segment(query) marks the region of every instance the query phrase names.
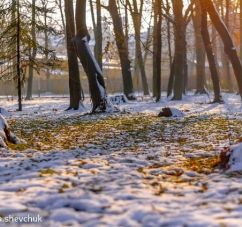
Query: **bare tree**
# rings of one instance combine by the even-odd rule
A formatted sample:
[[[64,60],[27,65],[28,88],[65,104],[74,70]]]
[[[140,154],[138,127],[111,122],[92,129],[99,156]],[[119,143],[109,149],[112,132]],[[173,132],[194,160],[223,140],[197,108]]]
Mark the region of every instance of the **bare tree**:
[[[125,96],[130,100],[132,100],[136,99],[133,93],[133,83],[131,73],[131,67],[129,58],[128,53],[128,48],[127,44],[123,30],[122,21],[120,16],[118,12],[117,3],[116,5],[116,0],[109,0],[109,2],[108,6],[101,6],[103,7],[107,10],[108,10],[112,18],[114,28],[114,32],[116,41],[116,44],[118,49],[121,66],[123,83],[123,88]]]
[[[211,20],[219,34],[224,44],[224,50],[228,57],[233,67],[239,90],[240,95],[242,98],[242,65],[240,60],[233,42],[228,30],[226,26],[221,19],[217,11],[214,6],[213,2],[210,0],[200,0],[203,5],[204,3],[204,6],[209,15]]]
[[[74,48],[72,40],[75,36],[75,30],[74,15],[73,4],[73,0],[65,0],[65,6],[66,26],[66,32],[67,50],[68,60],[69,80],[70,101],[70,104],[67,110],[73,109],[76,110],[79,108],[79,104],[82,99],[84,98],[81,86],[80,78],[79,73],[79,69],[77,56]]]
[[[194,0],[193,2],[195,3],[195,7],[192,18],[194,27],[195,42],[196,60],[196,77],[197,79],[196,90],[195,94],[203,94],[207,93],[205,87],[205,49],[202,36],[201,35],[201,7],[199,1],[200,0]]]
[[[89,88],[92,101],[93,105],[92,112],[95,112],[98,108],[102,111],[106,111],[106,90],[103,75],[98,64],[93,55],[88,44],[89,40],[90,40],[90,36],[87,29],[86,22],[86,0],[77,0],[76,5],[76,29],[77,31],[75,36],[72,40],[73,46],[82,65],[87,75],[89,83]],[[70,0],[65,0],[68,1]]]
[[[143,88],[144,95],[150,95],[147,79],[145,69],[144,62],[142,54],[141,41],[141,22],[143,7],[144,1],[142,0],[140,2],[140,8],[138,11],[138,7],[137,0],[133,0],[132,2],[132,6],[129,0],[127,0],[127,4],[128,4],[131,15],[132,16],[135,33],[136,52],[136,56],[138,61],[139,69],[140,69],[141,77]]]
[[[154,14],[154,28],[155,35],[154,33],[156,45],[155,44],[153,50],[155,50],[154,52],[155,64],[153,67],[154,73],[153,71],[154,79],[153,90],[156,98],[156,102],[158,102],[160,100],[161,94],[161,53],[162,43],[161,38],[162,40],[161,33],[161,29],[162,15],[161,4],[161,0],[155,0],[154,9],[155,13]]]
[[[36,11],[35,0],[32,0],[32,23],[31,27],[32,45],[30,42],[30,47],[31,47],[29,51],[29,68],[28,81],[27,94],[25,99],[28,100],[34,99],[32,97],[32,89],[33,79],[34,67],[34,63],[36,55],[37,50],[36,37],[36,23],[35,19],[36,15]]]
[[[206,7],[205,9],[203,2],[201,5],[201,10],[202,12],[201,17],[202,15],[201,24],[201,33],[203,40],[207,57],[209,64],[210,71],[213,84],[214,94],[214,98],[213,102],[223,103],[223,99],[222,98],[220,85],[218,69],[217,70],[216,62],[212,47],[208,30],[207,19],[207,14]]]

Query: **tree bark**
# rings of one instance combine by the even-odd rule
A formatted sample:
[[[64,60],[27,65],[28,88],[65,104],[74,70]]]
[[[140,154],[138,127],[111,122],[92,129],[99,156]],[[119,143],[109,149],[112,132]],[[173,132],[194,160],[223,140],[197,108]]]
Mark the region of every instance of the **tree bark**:
[[[17,44],[16,42],[17,50],[17,56],[16,60],[17,66],[16,65],[17,71],[18,88],[18,111],[22,111],[22,98],[21,81],[21,77],[20,60],[20,14],[19,7],[20,9],[20,4],[19,0],[16,1],[17,11],[17,35],[16,33],[17,39]]]
[[[153,96],[154,98],[158,95],[156,93],[156,89],[157,73],[157,55],[157,25],[158,11],[157,0],[154,0],[154,18],[153,23],[154,21],[153,32],[153,57],[153,71],[152,84]]]
[[[168,82],[167,91],[167,97],[168,97],[172,94],[174,81],[175,73],[175,60],[174,58],[170,68],[170,73]]]
[[[175,70],[174,91],[174,95],[172,99],[175,100],[182,100],[183,89],[184,81],[184,46],[185,48],[183,37],[184,28],[183,7],[183,1],[181,0],[174,0],[173,1],[172,0],[174,13],[175,23],[174,33],[175,37]]]
[[[200,0],[204,5],[204,6],[209,14],[211,20],[223,41],[224,45],[224,50],[228,57],[233,67],[233,68],[236,78],[241,98],[242,98],[242,65],[237,53],[236,49],[234,45],[231,37],[225,25],[221,19],[211,0]]]
[[[45,49],[47,50],[49,47],[48,37],[48,33],[47,26],[48,26],[47,21],[47,2],[48,1],[44,2],[44,11],[45,9],[44,16],[44,23],[45,27],[44,31],[45,37]],[[49,86],[50,84],[50,70],[48,66],[46,69],[46,91],[49,92],[50,90]],[[45,59],[47,63],[48,60],[48,52],[46,50]]]
[[[99,107],[100,111],[106,111],[106,90],[103,75],[97,62],[92,53],[88,44],[90,37],[87,30],[86,21],[86,0],[77,0],[76,5],[76,28],[77,32],[75,37],[72,41],[77,54],[84,69],[87,75],[89,83],[89,87],[92,103],[93,104],[92,108],[92,112],[95,112]],[[67,0],[65,1],[71,1]]]
[[[79,107],[80,99],[81,101],[84,97],[83,96],[80,79],[78,62],[75,50],[74,51],[72,40],[74,38],[75,32],[74,14],[73,7],[73,0],[65,0],[65,6],[66,26],[66,32],[67,50],[68,60],[69,80],[70,104],[67,110],[71,110],[72,109],[77,110]]]
[[[156,74],[157,72],[156,79],[155,87],[156,93],[155,91],[156,97],[156,102],[160,101],[161,95],[161,55],[162,43],[161,38],[162,40],[161,33],[161,29],[162,15],[161,4],[161,0],[156,0],[157,6],[157,21],[154,22],[157,23],[157,32],[156,34],[157,38],[157,42],[156,59]]]
[[[32,18],[31,36],[32,40],[30,42],[30,47],[29,64],[28,84],[27,89],[27,94],[25,99],[28,100],[32,100],[32,87],[33,81],[34,63],[36,55],[36,27],[35,23],[36,24],[35,20],[36,14],[35,0],[32,0]]]
[[[228,56],[224,55],[225,65],[226,69],[227,83],[228,92],[232,93],[233,91],[233,87],[231,78],[230,65],[229,61]],[[226,6],[225,23],[226,27],[229,28],[229,13],[230,9],[229,8],[230,4],[230,0],[226,0]]]
[[[95,42],[96,40],[95,49],[96,49],[95,54],[96,54],[95,56],[97,60],[99,66],[102,71],[102,32],[101,15],[101,7],[100,0],[98,0],[96,1],[97,13],[97,18],[96,33]]]
[[[131,69],[130,62],[128,54],[128,49],[125,37],[123,30],[122,21],[120,15],[118,14],[118,10],[117,6],[116,1],[112,0],[109,0],[109,4],[108,7],[105,7],[109,12],[112,18],[113,22],[115,38],[116,38],[116,44],[117,46],[120,59],[122,74],[123,83],[123,87],[124,93],[127,98],[127,99],[132,100],[136,99],[133,93],[133,83],[131,73]]]
[[[138,60],[139,68],[141,74],[141,78],[142,82],[144,95],[150,95],[147,79],[145,69],[142,53],[140,38],[141,39],[140,31],[141,25],[141,17],[143,4],[143,0],[141,0],[140,5],[140,9],[138,12],[138,8],[137,1],[135,0],[133,0],[133,11],[129,0],[127,2],[129,6],[131,14],[133,21],[135,33],[136,52],[136,56]]]
[[[216,66],[216,62],[212,48],[208,31],[207,24],[207,13],[206,9],[201,1],[203,0],[200,0],[201,4],[202,15],[201,24],[201,33],[203,40],[207,57],[209,64],[210,71],[213,84],[214,94],[214,100],[213,102],[223,103],[220,86],[218,70]]]
[[[200,5],[199,0],[195,0],[197,1],[194,1],[196,7],[192,17],[194,26],[195,39],[196,63],[196,77],[197,81],[196,90],[195,94],[205,94],[207,93],[205,87],[205,50],[203,40],[201,34],[201,9]]]

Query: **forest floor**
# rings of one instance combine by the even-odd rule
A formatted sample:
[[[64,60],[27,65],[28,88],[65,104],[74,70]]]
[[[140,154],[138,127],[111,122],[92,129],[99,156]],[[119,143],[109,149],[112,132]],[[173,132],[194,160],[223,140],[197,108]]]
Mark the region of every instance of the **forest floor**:
[[[232,172],[224,172],[213,167],[221,150],[229,144],[242,136],[242,110],[239,96],[232,94],[224,94],[225,104],[209,104],[208,96],[203,95],[195,96],[191,94],[184,97],[184,101],[169,101],[164,98],[158,104],[150,98],[120,104],[120,113],[87,114],[90,104],[88,100],[84,103],[87,109],[78,111],[64,111],[68,106],[69,99],[60,97],[46,97],[36,98],[31,101],[24,101],[22,112],[16,112],[17,106],[16,101],[8,101],[4,98],[0,99],[0,106],[8,110],[10,115],[6,118],[13,132],[28,143],[16,145],[9,144],[9,149],[0,149],[0,226],[24,226],[20,217],[41,217],[42,222],[29,224],[27,226],[81,226],[88,227],[117,226],[134,227],[139,226],[152,227],[161,226],[166,227],[241,226],[242,220],[242,171]],[[179,108],[187,115],[183,117],[160,118],[156,116],[162,108],[167,106]],[[6,223],[10,217],[19,217],[18,222]]]

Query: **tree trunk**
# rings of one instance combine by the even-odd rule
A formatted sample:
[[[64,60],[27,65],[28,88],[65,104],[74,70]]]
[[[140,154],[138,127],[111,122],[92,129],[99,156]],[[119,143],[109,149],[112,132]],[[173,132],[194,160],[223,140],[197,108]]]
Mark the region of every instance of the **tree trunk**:
[[[102,111],[106,111],[106,90],[104,82],[103,74],[92,53],[88,44],[90,37],[87,30],[86,21],[86,0],[77,0],[76,5],[76,28],[77,32],[75,37],[72,41],[73,43],[81,63],[87,75],[89,83],[89,87],[92,103],[93,103],[92,112],[95,112],[98,108]],[[67,0],[65,1],[71,1]]]
[[[172,55],[171,40],[171,29],[170,22],[167,18],[167,37],[168,47],[169,57],[170,69],[172,66],[173,60]],[[170,8],[171,8],[170,4],[168,0],[166,0],[166,14],[169,15],[170,13]]]
[[[204,6],[201,2],[202,15],[201,24],[201,33],[203,40],[207,57],[209,64],[210,71],[213,84],[214,94],[214,103],[217,102],[221,103],[223,102],[221,92],[219,79],[218,70],[216,66],[216,62],[212,48],[208,31],[207,24],[207,12],[205,7],[204,9]],[[200,0],[200,2],[203,1],[201,0]]]
[[[156,102],[160,101],[161,95],[161,55],[162,43],[161,38],[162,40],[161,33],[161,25],[162,15],[161,4],[161,0],[156,0],[157,4],[157,21],[154,22],[157,23],[157,34],[156,32],[157,39],[157,44],[156,59],[156,74],[157,72],[155,87],[156,93],[155,91],[156,97]]]
[[[153,97],[155,98],[157,96],[156,91],[157,72],[157,25],[158,11],[157,0],[154,0],[154,18],[153,35],[153,67],[153,72],[152,83]]]
[[[44,17],[45,27],[44,31],[45,37],[45,49],[47,50],[49,47],[48,38],[48,34],[47,25],[48,27],[47,20],[47,4],[46,2],[44,6],[45,10]],[[49,92],[50,90],[49,86],[50,84],[50,71],[48,66],[46,69],[46,91]],[[45,59],[47,63],[48,60],[48,53],[46,50],[46,54]]]
[[[16,1],[17,11],[17,35],[16,33],[17,39],[17,44],[16,42],[17,50],[17,56],[16,60],[17,66],[16,65],[17,71],[18,88],[18,111],[22,111],[22,99],[21,82],[21,77],[20,60],[20,11],[19,13],[20,4],[19,0]]]
[[[131,12],[131,14],[133,21],[135,33],[135,40],[136,46],[135,44],[136,50],[136,57],[138,58],[139,70],[140,70],[142,83],[144,95],[150,95],[147,79],[145,69],[142,53],[140,38],[141,39],[140,33],[141,25],[141,17],[143,5],[143,0],[141,0],[140,5],[140,9],[138,12],[138,8],[137,1],[135,0],[133,0],[133,6],[134,10],[133,11],[129,1],[127,1]]]
[[[225,25],[222,21],[211,0],[200,0],[204,5],[204,6],[209,14],[211,20],[219,34],[223,41],[224,45],[224,50],[228,57],[233,67],[234,71],[236,77],[240,95],[242,99],[242,65],[237,53],[231,37]]]
[[[79,72],[78,60],[75,51],[73,47],[72,39],[74,38],[75,30],[74,16],[73,5],[73,0],[65,0],[65,6],[66,26],[66,32],[67,50],[68,60],[69,80],[70,104],[67,110],[71,110],[72,109],[77,110],[79,107],[80,99],[81,101],[84,97],[83,96],[80,79]]]
[[[230,65],[228,57],[225,55],[224,54],[225,60],[226,72],[227,80],[228,92],[232,93],[233,91],[233,87],[231,78]],[[225,21],[225,25],[226,25],[228,29],[229,27],[229,12],[230,0],[226,0],[226,8]]]
[[[183,1],[181,0],[174,0],[173,1],[172,0],[174,13],[175,23],[174,33],[175,37],[175,72],[174,89],[174,93],[173,100],[182,100],[183,89],[184,81],[184,42],[183,37],[184,27],[183,8]]]
[[[201,9],[199,1],[196,0],[195,3],[196,7],[192,17],[194,26],[195,37],[196,65],[196,77],[197,81],[196,90],[195,94],[205,94],[207,93],[205,87],[205,51],[203,41],[201,34]]]
[[[125,37],[123,30],[122,21],[120,16],[118,13],[118,9],[116,3],[117,2],[113,0],[109,0],[109,6],[105,8],[109,11],[109,12],[112,18],[113,22],[115,38],[116,38],[116,43],[118,50],[120,59],[122,74],[123,83],[123,87],[124,93],[127,98],[127,99],[132,100],[136,99],[133,93],[133,83],[131,74],[131,70],[130,61],[128,55],[128,48],[126,44]]]
[[[97,8],[97,18],[96,35],[95,40],[96,42],[95,47],[96,51],[95,54],[96,54],[95,56],[97,60],[99,66],[102,71],[102,32],[101,15],[101,9],[100,0],[97,0],[96,6]]]
[[[175,75],[175,59],[174,57],[172,64],[170,68],[170,73],[168,82],[167,93],[167,97],[169,97],[172,93],[174,81]]]
[[[91,13],[93,25],[95,40],[94,53],[95,59],[96,59],[101,70],[102,70],[102,32],[101,15],[101,7],[100,0],[96,0],[96,11],[97,21],[95,21],[94,11],[93,2],[92,0],[89,0],[90,7],[91,9]]]
[[[35,0],[32,0],[32,21],[31,34],[32,38],[30,46],[31,50],[30,49],[29,64],[29,72],[28,79],[27,94],[25,99],[28,100],[32,100],[32,87],[33,81],[34,63],[36,55],[36,48],[37,50],[36,43],[36,28],[35,21],[36,13]]]
[[[15,56],[12,56],[12,62],[13,66],[12,71],[12,78],[15,80],[17,76],[17,60],[15,54],[16,52],[17,54],[16,45],[16,40],[12,42],[15,42],[15,45],[13,45],[13,55]],[[16,0],[12,0],[12,6],[11,19],[11,23],[14,24],[16,19]],[[14,34],[15,30],[12,35],[14,36],[15,35],[17,34]]]
[[[184,78],[183,82],[184,80],[183,87],[183,94],[185,95],[187,90],[188,80],[188,70],[187,55],[187,46],[186,37],[186,33],[185,29],[183,34],[184,46]]]

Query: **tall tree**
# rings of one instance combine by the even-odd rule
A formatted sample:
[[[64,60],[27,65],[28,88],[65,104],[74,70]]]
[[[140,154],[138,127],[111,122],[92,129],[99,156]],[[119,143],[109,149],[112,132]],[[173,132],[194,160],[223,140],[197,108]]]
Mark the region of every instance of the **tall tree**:
[[[209,64],[210,71],[213,84],[214,94],[214,98],[213,102],[223,103],[223,99],[222,98],[220,85],[218,69],[217,70],[216,62],[212,47],[208,30],[207,19],[207,12],[205,6],[204,8],[204,4],[201,4],[202,15],[201,22],[201,33],[203,40],[207,57]]]
[[[17,8],[17,26],[16,33],[17,39],[16,37],[17,45],[17,58],[16,56],[17,62],[17,72],[18,90],[18,111],[22,111],[22,98],[21,81],[21,75],[20,56],[21,58],[20,53],[20,4],[19,0],[17,0],[16,4]]]
[[[225,55],[224,54],[225,69],[226,67],[227,84],[228,92],[232,93],[233,92],[232,77],[231,79],[230,65],[228,57]],[[229,20],[230,4],[230,0],[226,0],[226,7],[225,20],[225,24],[228,29],[229,27]]]
[[[67,50],[68,60],[69,80],[70,101],[70,104],[67,110],[72,110],[70,109],[78,110],[80,101],[84,98],[81,86],[79,71],[78,61],[75,50],[73,46],[73,44],[72,40],[75,36],[75,26],[74,15],[73,4],[73,0],[65,0],[65,6],[66,26],[66,32]]]
[[[212,1],[210,0],[200,0],[203,5],[204,3],[204,6],[209,15],[211,20],[219,34],[224,44],[224,50],[228,57],[232,65],[237,82],[241,99],[242,97],[242,65],[238,55],[232,39],[226,26],[221,19]]]
[[[49,49],[49,42],[48,25],[47,21],[48,17],[48,13],[49,13],[52,11],[48,9],[48,0],[41,0],[43,12],[44,20],[44,38],[45,48],[46,50]],[[50,90],[50,71],[49,67],[46,67],[46,91],[49,92]],[[49,54],[48,51],[46,51],[45,55],[45,59],[47,63],[48,61]],[[58,3],[57,1],[56,3]]]
[[[96,21],[95,18],[94,12],[93,1],[91,0],[89,0],[89,4],[90,4],[92,18],[94,34],[95,38],[94,54],[97,61],[101,70],[102,70],[102,26],[101,9],[101,5],[100,0],[96,0]]]
[[[109,2],[108,6],[104,6],[102,5],[110,14],[112,18],[113,24],[116,43],[118,50],[121,65],[122,75],[123,85],[123,89],[124,93],[127,98],[127,99],[132,100],[136,99],[133,93],[133,83],[131,73],[131,67],[129,58],[128,53],[128,48],[124,33],[122,24],[122,20],[118,12],[117,3],[116,5],[116,0],[109,0]]]
[[[140,2],[140,8],[138,11],[138,7],[137,0],[133,0],[132,2],[132,6],[129,0],[127,0],[127,3],[129,7],[133,21],[134,28],[135,32],[135,39],[136,55],[139,67],[143,88],[144,95],[150,95],[147,79],[146,75],[144,62],[142,54],[141,41],[141,23],[143,7],[144,1],[142,0]]]
[[[182,99],[182,95],[185,93],[187,85],[188,79],[188,75],[187,54],[186,29],[189,22],[191,18],[191,14],[193,3],[189,4],[186,10],[184,10],[184,7],[183,0],[172,0],[173,9],[174,17],[174,25],[175,47],[175,67],[174,74],[175,72],[174,89],[174,93],[173,100],[180,100]]]
[[[37,43],[36,36],[36,7],[35,0],[32,0],[32,9],[31,34],[32,38],[30,42],[31,42],[33,43],[30,43],[29,58],[29,66],[28,81],[27,94],[25,99],[28,100],[34,99],[32,97],[32,86],[33,82],[34,64],[37,51],[37,46],[36,41]]]
[[[153,49],[157,50],[154,53],[156,60],[155,59],[156,64],[153,69],[154,70],[156,70],[152,73],[154,74],[156,73],[153,86],[154,86],[154,93],[156,98],[156,102],[158,102],[160,100],[161,96],[161,50],[162,46],[161,39],[162,39],[161,34],[161,29],[162,15],[161,4],[161,0],[155,0],[154,11],[155,11],[154,16],[154,21],[156,29],[153,30],[156,31],[155,37],[156,35],[156,45]]]
[[[95,42],[96,42],[95,47],[95,56],[99,65],[99,66],[102,71],[102,26],[101,9],[101,5],[100,0],[98,0],[96,1],[96,5],[97,11],[96,9],[97,15],[97,21]]]
[[[72,39],[73,45],[83,67],[87,75],[89,83],[89,87],[92,103],[93,104],[92,108],[92,112],[94,112],[98,109],[105,112],[107,103],[106,96],[106,90],[103,75],[97,62],[92,53],[88,44],[89,40],[90,40],[90,36],[87,29],[86,20],[86,0],[76,0],[76,28],[77,32],[76,33],[75,38]],[[68,1],[70,0],[65,0]]]
[[[193,1],[195,4],[195,9],[192,15],[194,15],[192,17],[194,28],[195,41],[196,61],[196,77],[197,81],[196,86],[196,90],[195,94],[203,94],[207,93],[205,87],[205,50],[203,40],[201,34],[201,9],[200,5],[199,0],[195,0]]]
[[[184,26],[183,9],[184,5],[183,4],[183,0],[172,0],[173,6],[174,15],[175,23],[174,27],[175,45],[175,68],[174,93],[173,100],[182,100],[183,89],[184,81],[184,51],[185,46],[184,39]]]

